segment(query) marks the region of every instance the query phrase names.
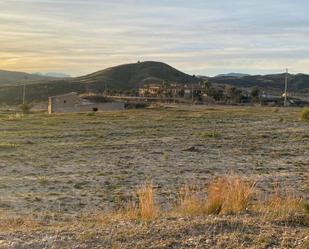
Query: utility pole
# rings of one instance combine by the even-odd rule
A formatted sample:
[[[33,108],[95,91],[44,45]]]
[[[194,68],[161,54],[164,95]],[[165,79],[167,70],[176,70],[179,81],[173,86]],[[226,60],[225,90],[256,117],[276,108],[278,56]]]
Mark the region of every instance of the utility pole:
[[[23,106],[25,104],[25,100],[26,90],[26,85],[24,82],[23,89]]]
[[[192,106],[194,102],[194,98],[193,87],[193,82],[191,85],[191,92],[192,104]]]
[[[287,96],[288,82],[288,69],[286,69],[285,80],[285,91],[284,96],[285,94],[284,99],[284,105],[286,108],[287,104]]]

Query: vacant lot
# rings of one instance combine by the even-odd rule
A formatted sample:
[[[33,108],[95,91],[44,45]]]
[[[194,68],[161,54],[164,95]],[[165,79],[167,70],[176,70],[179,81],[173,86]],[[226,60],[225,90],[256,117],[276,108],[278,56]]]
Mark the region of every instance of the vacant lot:
[[[184,107],[180,108],[154,109],[92,114],[62,114],[49,116],[43,113],[39,113],[23,116],[5,113],[0,115],[0,166],[1,170],[0,185],[0,207],[21,212],[49,210],[70,213],[119,205],[132,196],[132,190],[146,180],[152,180],[157,189],[162,203],[174,196],[182,184],[205,184],[216,176],[229,173],[244,174],[253,179],[261,190],[266,189],[277,183],[294,190],[301,195],[308,193],[308,175],[309,155],[309,124],[297,121],[300,109],[244,108],[219,107],[215,108],[199,107]]]
[[[300,109],[287,108],[283,109],[252,107],[201,107],[177,106],[179,107],[160,108],[103,113],[59,114],[50,116],[44,113],[36,113],[22,116],[3,111],[0,115],[0,208],[16,214],[51,213],[65,215],[79,215],[83,213],[120,207],[135,197],[134,190],[145,181],[151,181],[155,187],[158,200],[164,208],[168,209],[176,198],[180,187],[184,185],[206,185],[217,176],[229,174],[244,175],[256,183],[259,192],[272,191],[273,186],[279,186],[304,198],[308,198],[309,136],[309,123],[299,121]],[[141,249],[150,241],[164,240],[165,236],[171,245],[162,243],[160,248],[208,248],[205,244],[210,243],[209,248],[222,248],[226,239],[236,238],[244,234],[247,225],[252,227],[252,235],[257,234],[270,242],[265,247],[281,242],[275,237],[289,232],[299,234],[299,241],[294,242],[302,249],[304,230],[300,228],[294,228],[263,226],[263,220],[245,217],[243,218],[225,218],[216,225],[216,218],[212,217],[207,220],[196,220],[192,223],[185,219],[171,218],[170,222],[160,220],[146,227],[137,225],[134,229],[126,223],[120,225],[119,231],[126,233],[131,229],[135,231],[133,240],[124,241],[119,248],[130,248],[139,241]],[[215,234],[227,232],[221,223],[233,225],[240,222],[245,225],[231,230],[227,237],[220,237],[221,243],[203,238],[203,227]],[[91,248],[102,248],[95,243],[97,234],[94,230],[82,231],[80,227],[75,227],[76,233],[63,235],[73,243],[80,234],[86,233],[82,240],[91,240]],[[100,230],[101,245],[110,241],[106,230]],[[37,243],[30,244],[29,248],[41,248],[45,238],[44,232]],[[37,236],[17,235],[4,236],[12,241],[20,236],[31,240]],[[198,247],[199,240],[190,242],[192,233],[199,237],[205,245]],[[178,228],[165,235],[166,223]],[[181,242],[177,240],[177,229],[180,229],[185,241]],[[148,231],[158,229],[158,234],[165,233],[161,239]],[[89,248],[90,244],[86,244],[77,248]],[[111,233],[115,233],[114,228],[107,228]],[[257,242],[252,240],[248,247]],[[105,247],[113,247],[110,243]],[[217,227],[214,232],[211,227]]]

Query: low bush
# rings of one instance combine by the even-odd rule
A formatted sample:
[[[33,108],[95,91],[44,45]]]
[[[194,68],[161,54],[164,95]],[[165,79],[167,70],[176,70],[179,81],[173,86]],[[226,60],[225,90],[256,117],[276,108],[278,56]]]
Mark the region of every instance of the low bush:
[[[300,120],[303,121],[309,121],[309,108],[307,107],[305,108],[304,108],[300,114]]]
[[[22,112],[22,113],[26,114],[30,113],[31,110],[33,106],[34,105],[26,103],[21,105],[20,104],[20,109]]]
[[[203,138],[218,138],[220,137],[220,133],[216,131],[207,131],[209,132],[204,132],[200,133],[200,136]]]

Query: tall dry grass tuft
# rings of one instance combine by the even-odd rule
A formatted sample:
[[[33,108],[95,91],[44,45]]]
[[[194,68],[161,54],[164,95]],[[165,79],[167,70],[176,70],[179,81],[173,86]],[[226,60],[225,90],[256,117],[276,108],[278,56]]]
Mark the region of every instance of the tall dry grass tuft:
[[[255,192],[255,183],[249,183],[243,179],[239,176],[232,176],[228,177],[222,177],[211,183],[208,188],[207,195],[207,200],[206,213],[211,214],[232,214],[241,212],[246,210],[249,206],[249,204]]]
[[[155,190],[152,184],[153,183],[145,182],[143,185],[136,189],[137,201],[131,201],[125,204],[121,209],[117,210],[115,214],[113,215],[121,219],[130,220],[138,220],[149,221],[157,217],[159,212],[159,207],[155,202]]]
[[[145,183],[145,184],[138,189],[137,188],[138,202],[138,212],[141,219],[147,221],[151,220],[157,217],[159,211],[159,207],[156,205],[155,200],[155,191],[153,186],[152,183]]]
[[[205,199],[202,195],[198,195],[197,191],[195,190],[191,187],[187,185],[180,190],[180,195],[179,206],[177,206],[176,211],[179,211],[181,214],[191,216],[198,215],[203,213],[203,209],[205,205]]]
[[[251,184],[249,183],[239,176],[230,176],[228,177],[221,177],[211,183],[206,190],[206,193],[201,191],[197,191],[187,186],[184,187],[180,192],[180,198],[179,205],[176,209],[181,213],[187,215],[220,214],[230,214],[239,213],[246,210],[249,206],[250,202],[252,198],[255,193],[255,184]]]

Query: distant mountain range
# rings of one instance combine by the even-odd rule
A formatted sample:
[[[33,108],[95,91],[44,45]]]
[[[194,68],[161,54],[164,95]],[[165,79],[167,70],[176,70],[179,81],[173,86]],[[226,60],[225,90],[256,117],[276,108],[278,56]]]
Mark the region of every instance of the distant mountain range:
[[[215,77],[240,77],[238,78],[246,76],[250,76],[249,74],[237,73],[231,72],[233,73],[221,74],[220,74]]]
[[[184,73],[164,63],[158,62],[147,61],[145,62],[141,62],[116,66],[109,68],[87,75],[75,78],[44,80],[38,83],[31,84],[27,84],[26,91],[26,95],[27,101],[36,101],[47,100],[47,97],[53,95],[61,94],[74,91],[79,93],[92,92],[102,92],[106,89],[122,90],[137,89],[145,84],[156,83],[161,83],[165,80],[171,82],[194,83],[199,83],[199,78]],[[22,96],[22,87],[17,85],[11,85],[0,88],[0,103],[20,103]]]
[[[156,83],[161,83],[165,81],[186,84],[198,83],[206,79],[211,83],[215,85],[230,85],[241,88],[252,88],[254,85],[266,91],[283,93],[285,74],[264,75],[253,75],[253,76],[236,73],[232,73],[213,77],[198,77],[186,74],[164,63],[160,62],[147,61],[122,65],[109,68],[84,76],[72,78],[63,78],[59,79],[38,75],[31,75],[23,73],[13,72],[13,75],[2,79],[7,79],[1,81],[1,73],[6,71],[0,71],[0,103],[15,104],[20,103],[22,98],[22,89],[21,82],[27,82],[26,93],[26,97],[27,101],[38,101],[47,100],[48,96],[66,93],[74,91],[79,93],[92,92],[102,92],[106,89],[122,90],[137,89],[145,84]],[[289,75],[289,89],[296,92],[309,93],[309,75],[301,74]]]
[[[44,76],[58,78],[70,78],[71,76],[67,74],[63,73],[55,72],[49,72],[45,73],[37,72],[38,73],[34,73],[34,75]]]
[[[39,82],[54,79],[51,77],[46,75],[28,74],[29,73],[10,71],[0,70],[0,86],[9,85],[16,85],[26,83],[37,83]]]

